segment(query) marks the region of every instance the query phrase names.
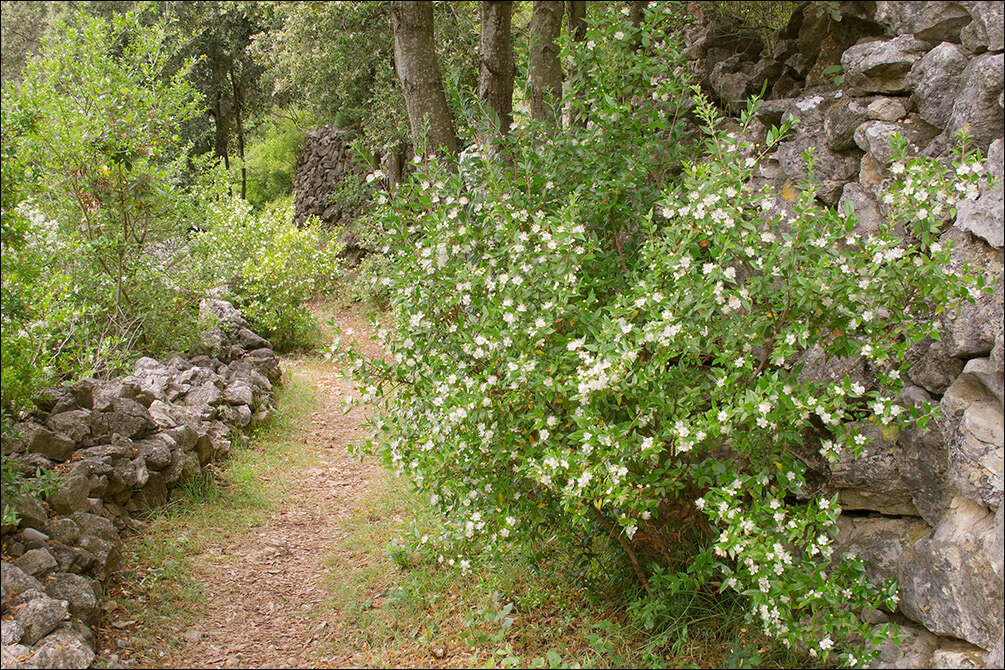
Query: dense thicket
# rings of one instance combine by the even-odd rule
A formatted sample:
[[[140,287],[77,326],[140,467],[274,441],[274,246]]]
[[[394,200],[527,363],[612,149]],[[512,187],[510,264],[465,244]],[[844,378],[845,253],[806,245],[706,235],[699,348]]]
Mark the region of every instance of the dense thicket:
[[[785,130],[772,129],[761,146],[746,137],[755,103],[731,127],[689,81],[678,31],[692,13],[734,12],[767,26],[784,17],[788,3],[223,3],[53,3],[32,7],[4,2],[2,406],[5,425],[27,409],[41,385],[120,370],[131,358],[191,347],[199,338],[198,303],[209,294],[228,293],[261,332],[283,348],[310,344],[313,324],[303,302],[340,276],[338,234],[312,222],[295,227],[289,195],[297,149],[307,128],[332,122],[355,134],[362,155],[414,157],[392,181],[379,171],[335,194],[364,209],[372,293],[386,310],[387,362],[351,359],[365,398],[380,403],[378,451],[444,514],[441,535],[416,539],[415,551],[466,570],[471,561],[557,540],[585,557],[615,556],[645,595],[632,608],[652,628],[681,593],[741,599],[751,620],[784,644],[852,664],[866,659],[876,631],[858,618],[863,610],[893,603],[895,587],[869,583],[859,562],[833,555],[835,501],[811,496],[796,451],[808,430],[822,436],[821,456],[862,449],[867,422],[891,429],[929,420],[927,406],[907,414],[895,402],[909,344],[933,333],[928,314],[970,294],[966,278],[937,271],[949,258],[933,237],[954,203],[946,193],[974,186],[979,173],[903,158],[901,173],[936,184],[942,208],[917,212],[901,179],[890,190],[908,237],[886,227],[869,240],[854,235],[854,215],[820,206],[810,182],[784,192],[792,211],[782,219],[750,185],[754,168]],[[867,356],[877,368],[878,387],[867,389],[849,379],[827,384],[799,378],[797,357],[815,347],[832,356]]]

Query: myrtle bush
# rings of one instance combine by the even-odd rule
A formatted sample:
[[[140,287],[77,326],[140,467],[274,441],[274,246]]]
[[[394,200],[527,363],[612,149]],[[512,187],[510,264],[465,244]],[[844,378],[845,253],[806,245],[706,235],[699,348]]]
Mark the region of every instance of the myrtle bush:
[[[308,344],[315,323],[303,303],[318,291],[330,286],[339,273],[338,255],[342,246],[313,218],[299,228],[293,221],[294,209],[291,199],[268,205],[257,215],[248,202],[237,198],[222,198],[207,204],[206,229],[196,235],[192,244],[194,256],[203,266],[208,284],[226,287],[230,296],[257,332],[268,338],[281,350]]]
[[[955,171],[921,159],[896,162],[890,195],[904,236],[889,224],[872,236],[858,235],[855,216],[819,205],[811,180],[777,194],[751,188],[752,171],[785,131],[774,128],[761,148],[739,138],[753,117],[753,102],[732,135],[700,94],[687,95],[678,50],[661,32],[659,15],[650,9],[641,29],[616,20],[591,27],[586,43],[567,47],[581,67],[566,102],[589,117],[540,143],[548,129],[517,122],[509,139],[496,145],[510,160],[488,160],[473,146],[455,167],[417,157],[415,175],[391,198],[378,198],[373,223],[384,232],[392,269],[383,282],[390,295],[389,323],[377,332],[390,354],[386,360],[366,360],[337,340],[332,350],[350,359],[363,402],[377,402],[378,450],[388,464],[428,494],[445,519],[441,534],[414,538],[415,546],[464,571],[482,554],[557,538],[585,550],[596,537],[608,537],[652,598],[715,584],[748,599],[750,618],[782,642],[818,658],[851,665],[866,663],[889,630],[859,621],[863,608],[896,607],[896,585],[869,583],[860,560],[834,552],[838,502],[807,485],[807,462],[853,458],[868,447],[873,425],[888,432],[930,420],[934,408],[898,401],[910,345],[937,334],[932,316],[981,290],[975,278],[945,271],[950,252],[933,238],[953,215],[955,200],[976,188],[980,157],[962,152]],[[802,373],[808,357],[865,358],[872,375],[827,381]],[[675,181],[672,150],[681,151],[679,117],[693,106],[707,140]],[[599,39],[645,45],[636,60],[590,54]]]

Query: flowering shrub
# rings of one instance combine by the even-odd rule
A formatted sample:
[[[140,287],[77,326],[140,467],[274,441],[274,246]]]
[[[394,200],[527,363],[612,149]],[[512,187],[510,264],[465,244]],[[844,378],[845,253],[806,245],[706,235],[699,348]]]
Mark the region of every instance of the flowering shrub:
[[[624,20],[594,26],[575,55],[580,75],[570,90],[590,116],[585,128],[573,126],[539,147],[533,127],[518,127],[502,145],[513,165],[468,151],[455,172],[432,160],[390,199],[379,198],[373,217],[386,235],[391,324],[378,332],[390,352],[389,360],[368,361],[337,342],[333,349],[349,357],[364,402],[379,402],[380,451],[388,464],[411,480],[444,515],[443,533],[415,539],[440,560],[467,570],[483,549],[495,552],[556,537],[583,548],[595,537],[608,537],[624,554],[642,585],[653,595],[719,584],[748,598],[751,617],[769,634],[824,661],[840,648],[839,663],[864,664],[874,653],[870,644],[889,634],[858,620],[862,608],[895,607],[895,584],[872,585],[860,561],[834,552],[837,500],[816,495],[807,484],[807,444],[828,461],[863,452],[872,423],[886,429],[929,421],[934,408],[899,403],[907,349],[923,337],[938,337],[931,315],[980,289],[970,278],[945,273],[949,252],[933,239],[952,212],[956,193],[976,185],[978,157],[964,154],[955,172],[918,159],[906,163],[889,197],[913,235],[899,240],[889,225],[870,238],[858,235],[854,216],[819,205],[811,182],[780,196],[791,201],[788,215],[775,210],[776,194],[752,190],[749,180],[758,160],[781,136],[775,129],[761,149],[720,130],[721,121],[698,93],[692,99],[708,139],[675,184],[667,150],[683,151],[678,113],[690,106],[676,48],[666,44],[658,15],[649,9],[640,34]],[[808,355],[866,359],[869,376],[823,381],[802,373]],[[639,59],[593,55],[593,40],[632,43],[645,45]]]
[[[338,274],[340,244],[332,241],[316,219],[299,228],[293,222],[294,209],[291,201],[266,206],[260,214],[254,214],[249,203],[235,197],[210,203],[207,229],[196,236],[193,244],[197,257],[202,261],[210,285],[226,284],[236,304],[254,327],[281,350],[305,344],[314,322],[303,303],[317,291],[329,285]]]

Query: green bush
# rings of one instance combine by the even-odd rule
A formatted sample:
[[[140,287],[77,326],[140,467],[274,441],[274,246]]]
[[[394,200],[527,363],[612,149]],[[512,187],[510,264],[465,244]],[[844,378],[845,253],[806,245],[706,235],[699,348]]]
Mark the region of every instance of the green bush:
[[[194,254],[204,268],[209,285],[227,285],[231,297],[257,332],[268,338],[280,350],[308,345],[315,326],[313,319],[303,303],[317,291],[329,287],[339,274],[338,254],[342,246],[334,241],[315,218],[300,228],[293,223],[294,209],[291,200],[270,205],[258,214],[253,213],[250,204],[237,198],[223,199],[207,205],[207,228],[196,236],[193,242]]]
[[[712,581],[748,600],[747,617],[782,643],[826,662],[866,664],[887,632],[859,620],[863,608],[894,607],[896,586],[870,584],[860,561],[833,551],[839,509],[834,498],[817,498],[807,486],[801,451],[811,444],[826,459],[860,454],[873,425],[887,431],[930,420],[931,406],[905,408],[896,402],[906,368],[905,352],[922,337],[937,337],[931,316],[975,291],[968,278],[941,271],[949,256],[933,239],[952,211],[955,185],[974,185],[977,156],[962,155],[963,171],[949,173],[926,161],[909,162],[891,195],[914,235],[898,240],[889,226],[869,239],[854,234],[855,217],[818,205],[811,182],[780,194],[792,206],[790,215],[773,210],[774,195],[750,189],[752,170],[785,130],[774,129],[759,151],[727,132],[706,100],[688,95],[679,47],[669,42],[659,10],[650,8],[640,32],[621,16],[591,27],[584,43],[567,47],[581,75],[570,85],[571,100],[590,121],[539,141],[548,128],[518,126],[500,146],[512,161],[486,160],[470,149],[455,169],[431,159],[391,199],[377,200],[373,223],[385,233],[393,270],[383,282],[390,294],[390,324],[380,332],[391,358],[372,362],[335,342],[352,363],[364,402],[378,402],[379,450],[388,465],[426,492],[445,520],[441,535],[416,539],[439,559],[466,570],[482,551],[500,555],[517,542],[533,546],[555,537],[581,549],[604,537],[622,553],[652,602],[709,587]],[[845,378],[834,383],[801,377],[801,355],[814,349],[828,356],[865,356],[878,371],[875,382]],[[679,121],[692,105],[707,140],[675,179],[685,147]],[[939,209],[911,200],[920,189]],[[657,617],[659,607],[637,608]],[[616,47],[596,51],[600,40]]]
[[[28,63],[21,83],[4,87],[4,206],[3,405],[6,412],[22,407],[40,383],[120,367],[132,355],[182,347],[191,340],[199,293],[185,274],[184,234],[198,199],[180,187],[188,163],[176,133],[179,123],[200,113],[200,100],[182,72],[167,71],[170,52],[163,24],[143,25],[137,12],[124,12],[106,20],[75,12],[61,20]]]
[[[269,203],[289,197],[292,192],[298,153],[306,133],[292,119],[278,116],[270,115],[256,128],[249,143],[246,154],[247,180],[247,199],[256,209],[260,209]]]

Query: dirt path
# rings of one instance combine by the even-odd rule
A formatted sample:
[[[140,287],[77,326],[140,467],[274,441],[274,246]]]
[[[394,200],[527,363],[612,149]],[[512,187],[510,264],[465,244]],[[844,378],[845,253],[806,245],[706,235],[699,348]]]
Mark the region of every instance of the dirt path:
[[[333,365],[284,359],[284,374],[316,386],[317,407],[308,425],[297,426],[302,441],[315,445],[320,464],[284,475],[292,493],[264,524],[243,535],[204,547],[202,555],[192,556],[192,564],[198,567],[194,577],[204,585],[208,613],[191,629],[183,631],[184,649],[161,658],[167,667],[312,667],[352,664],[348,658],[318,658],[314,650],[328,623],[311,612],[325,597],[321,582],[328,571],[324,559],[345,534],[341,527],[353,516],[353,503],[374,488],[379,467],[371,459],[361,462],[347,453],[347,445],[362,437],[363,410],[357,407],[343,415],[343,399],[353,389]],[[370,355],[379,355],[375,345],[366,338],[367,329],[354,314],[343,313],[335,317],[343,328],[355,328],[357,342]]]

